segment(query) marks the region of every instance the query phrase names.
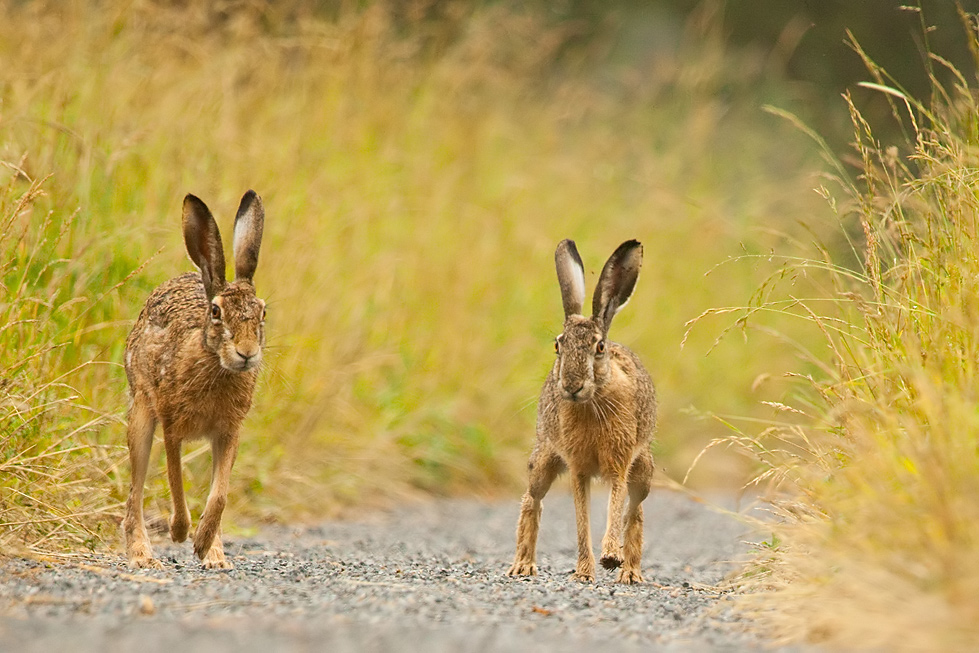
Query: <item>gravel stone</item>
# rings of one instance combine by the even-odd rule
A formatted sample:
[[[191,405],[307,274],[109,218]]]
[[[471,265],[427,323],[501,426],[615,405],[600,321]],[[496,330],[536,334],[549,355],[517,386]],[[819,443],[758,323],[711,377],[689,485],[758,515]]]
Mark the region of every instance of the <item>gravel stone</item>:
[[[716,586],[748,552],[750,530],[738,519],[677,494],[655,491],[645,503],[644,585],[626,586],[614,583],[615,573],[598,567],[594,584],[580,584],[569,579],[576,561],[574,510],[569,495],[555,491],[545,499],[538,549],[539,577],[514,579],[504,576],[512,560],[519,501],[438,500],[356,520],[331,522],[305,528],[269,527],[253,538],[225,537],[225,551],[236,567],[229,571],[207,571],[193,558],[192,546],[157,539],[154,550],[164,563],[164,570],[129,570],[120,553],[93,554],[61,565],[16,558],[0,560],[0,650],[35,652],[61,650],[154,653],[201,650],[246,653],[265,651],[566,651],[603,649],[676,651],[701,650],[737,651],[771,646],[745,630],[724,606],[725,594]],[[604,531],[605,503],[596,491],[592,507],[592,534],[596,547]]]

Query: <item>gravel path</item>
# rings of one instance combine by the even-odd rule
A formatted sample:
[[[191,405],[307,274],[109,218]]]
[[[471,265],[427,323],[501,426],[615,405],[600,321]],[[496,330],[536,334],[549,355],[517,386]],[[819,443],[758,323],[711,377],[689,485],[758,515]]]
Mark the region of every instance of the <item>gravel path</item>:
[[[484,651],[655,650],[743,650],[763,643],[741,631],[722,607],[723,595],[714,587],[731,569],[730,561],[746,554],[748,529],[738,521],[677,494],[656,490],[646,501],[645,585],[623,586],[613,583],[614,573],[598,569],[596,584],[579,584],[569,579],[576,557],[573,507],[569,497],[556,490],[546,499],[538,549],[539,577],[519,580],[504,577],[513,555],[519,500],[487,504],[471,500],[442,500],[354,522],[331,522],[304,529],[269,528],[254,538],[226,537],[226,551],[237,567],[229,572],[203,571],[192,556],[192,545],[157,541],[155,552],[165,562],[163,571],[128,571],[122,555],[94,555],[64,565],[17,559],[0,560],[0,651],[119,651],[147,653],[201,650],[243,653],[271,651]],[[592,504],[593,536],[597,546],[604,528],[606,494],[596,487]]]

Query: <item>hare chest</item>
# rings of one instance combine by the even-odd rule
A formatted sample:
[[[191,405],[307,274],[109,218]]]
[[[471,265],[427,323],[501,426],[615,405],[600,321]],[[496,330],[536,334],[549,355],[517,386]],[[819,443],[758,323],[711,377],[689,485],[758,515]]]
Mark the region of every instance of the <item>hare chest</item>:
[[[216,357],[194,343],[179,349],[175,355],[163,348],[146,347],[132,362],[152,370],[153,374],[140,374],[134,391],[147,395],[153,412],[164,428],[165,437],[180,441],[189,439],[223,437],[236,430],[249,410],[257,372],[234,373],[223,369]]]
[[[633,416],[614,412],[609,405],[599,400],[582,404],[565,403],[560,411],[559,424],[560,433],[556,443],[571,472],[612,479],[624,476],[639,449],[637,441],[637,425]]]

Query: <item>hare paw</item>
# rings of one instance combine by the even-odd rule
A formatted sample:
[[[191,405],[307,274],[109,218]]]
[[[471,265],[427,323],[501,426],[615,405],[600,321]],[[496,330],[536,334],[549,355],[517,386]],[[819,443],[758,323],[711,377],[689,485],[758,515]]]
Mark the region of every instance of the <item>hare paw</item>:
[[[148,542],[144,540],[133,542],[127,549],[128,567],[136,569],[163,569],[162,563],[153,557],[152,550]]]
[[[612,570],[618,568],[622,565],[623,561],[620,555],[608,554],[610,555],[603,555],[600,560],[602,567],[608,570]]]
[[[190,527],[190,517],[189,513],[174,513],[169,520],[169,531],[172,541],[179,543],[183,542],[187,539]]]
[[[626,568],[620,570],[616,582],[624,584],[634,584],[643,583],[644,580],[639,569],[624,569]]]
[[[535,563],[531,562],[514,562],[513,564],[507,573],[507,575],[511,577],[522,576],[537,576],[537,568]]]
[[[222,546],[212,546],[202,561],[203,567],[210,570],[229,570],[234,568],[234,564],[230,561],[226,559]]]
[[[149,556],[130,556],[128,562],[128,567],[136,569],[149,569],[162,570],[164,565],[159,560]]]
[[[588,582],[590,583],[595,581],[595,575],[593,571],[582,570],[578,570],[573,573],[571,578],[575,581],[582,582]]]
[[[210,570],[230,570],[234,569],[234,564],[230,561],[226,559],[222,556],[220,559],[212,559],[210,556],[203,561],[203,568]]]

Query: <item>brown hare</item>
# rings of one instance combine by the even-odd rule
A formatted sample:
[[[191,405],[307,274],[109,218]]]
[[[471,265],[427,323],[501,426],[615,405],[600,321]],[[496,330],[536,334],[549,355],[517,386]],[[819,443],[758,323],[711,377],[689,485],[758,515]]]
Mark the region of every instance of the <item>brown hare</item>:
[[[162,568],[160,561],[154,559],[143,519],[142,496],[154,432],[158,423],[162,425],[173,511],[169,524],[171,537],[176,543],[187,539],[191,523],[182,483],[181,444],[188,439],[207,438],[212,451],[212,477],[209,495],[194,538],[194,552],[205,568],[230,569],[234,565],[225,558],[219,531],[227,497],[230,473],[237,453],[240,426],[249,409],[264,348],[265,301],[257,297],[253,283],[263,233],[264,210],[260,196],[250,189],[242,198],[235,221],[233,243],[236,280],[226,283],[224,250],[218,227],[206,204],[189,193],[183,201],[182,220],[186,249],[199,271],[180,275],[159,286],[148,298],[126,342],[125,365],[131,393],[127,434],[132,474],[124,524],[128,561],[132,567]]]
[[[649,493],[653,472],[650,445],[655,427],[657,406],[654,386],[638,357],[626,347],[606,339],[613,316],[628,302],[637,281],[642,261],[642,246],[634,239],[621,244],[606,262],[596,287],[591,318],[581,315],[585,299],[585,272],[573,240],[563,240],[556,249],[555,260],[565,314],[563,333],[555,338],[556,361],[543,386],[538,407],[536,441],[529,463],[529,488],[523,497],[517,529],[515,560],[507,575],[514,576],[536,575],[536,549],[542,500],[558,474],[569,470],[576,515],[578,557],[574,580],[595,581],[595,564],[589,525],[589,501],[591,477],[601,476],[611,484],[606,532],[602,541],[601,562],[606,569],[621,567],[616,581],[628,584],[642,582],[641,563],[643,532],[642,502]],[[630,501],[623,520],[626,493]]]

